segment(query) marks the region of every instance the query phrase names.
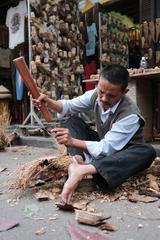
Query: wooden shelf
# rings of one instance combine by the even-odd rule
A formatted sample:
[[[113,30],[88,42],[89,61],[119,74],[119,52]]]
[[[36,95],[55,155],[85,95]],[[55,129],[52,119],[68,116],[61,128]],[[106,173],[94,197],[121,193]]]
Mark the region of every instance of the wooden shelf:
[[[150,78],[148,77],[152,78],[155,77],[155,78],[159,77],[160,79],[160,71],[156,71],[158,72],[147,72],[136,74],[130,74],[130,78],[132,79],[137,78],[135,79],[140,78]],[[94,83],[98,82],[99,79],[97,78],[93,79],[86,79],[81,82],[88,82],[86,83],[90,82]]]
[[[139,74],[130,74],[130,78],[134,78],[132,79],[137,78],[144,78],[148,77],[146,78],[151,77],[160,77],[160,71],[156,71],[158,72],[146,72]]]

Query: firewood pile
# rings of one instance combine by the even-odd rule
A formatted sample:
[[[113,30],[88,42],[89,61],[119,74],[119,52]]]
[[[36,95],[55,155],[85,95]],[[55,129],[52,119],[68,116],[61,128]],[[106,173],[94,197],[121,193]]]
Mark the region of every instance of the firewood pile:
[[[128,30],[127,26],[122,23],[117,17],[112,14],[107,13],[103,13],[101,17],[101,33],[102,49],[101,62],[104,64],[108,64],[112,63],[121,64],[126,67],[128,67],[128,36]]]
[[[78,9],[76,0],[72,0],[68,2],[64,1],[42,0],[34,1],[30,1],[31,7],[31,28],[32,50],[32,59],[31,64],[32,74],[34,79],[38,86],[43,92],[51,97],[58,99],[60,98],[65,99],[72,98],[82,93],[81,82],[81,77],[84,71],[82,63],[84,43],[79,27],[78,22],[77,8]]]

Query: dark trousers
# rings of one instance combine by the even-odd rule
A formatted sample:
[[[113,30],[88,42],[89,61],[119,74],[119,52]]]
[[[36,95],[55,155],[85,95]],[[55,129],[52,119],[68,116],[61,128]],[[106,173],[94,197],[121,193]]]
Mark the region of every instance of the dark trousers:
[[[97,170],[98,174],[95,175],[94,178],[99,185],[105,189],[110,191],[115,188],[121,184],[126,180],[132,176],[148,168],[154,160],[156,156],[156,153],[154,149],[151,145],[142,143],[137,143],[139,144],[129,145],[123,149],[109,156],[103,157],[99,157],[91,162],[92,166],[93,164]],[[95,141],[99,141],[98,134],[89,127],[83,120],[78,117],[72,117],[65,122],[60,126],[69,128],[71,133],[72,137],[83,140]],[[73,155],[79,154],[83,156],[83,151],[75,148],[68,148],[68,152]]]
[[[97,141],[99,141],[99,138],[97,132],[93,130],[80,118],[76,116],[74,116],[62,122],[61,123],[61,127],[68,128],[70,131],[72,137],[75,138],[82,140]],[[72,155],[79,155],[83,156],[83,151],[79,149],[72,147],[68,147],[67,149],[69,154]]]

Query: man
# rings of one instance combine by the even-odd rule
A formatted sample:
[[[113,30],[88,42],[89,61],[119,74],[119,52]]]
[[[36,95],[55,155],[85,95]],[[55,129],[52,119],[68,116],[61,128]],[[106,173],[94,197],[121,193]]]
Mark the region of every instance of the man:
[[[70,114],[93,110],[95,118],[97,131],[98,135],[87,127],[85,123],[78,119],[77,117],[69,119],[66,124],[67,128],[54,128],[53,131],[58,142],[66,145],[72,154],[76,154],[75,149],[81,150],[80,151],[81,156],[75,156],[75,161],[69,166],[68,179],[64,185],[62,192],[62,199],[65,203],[70,204],[72,200],[73,193],[82,179],[86,176],[92,174],[98,182],[106,188],[106,190],[111,190],[113,189],[135,174],[149,167],[156,156],[153,147],[144,143],[142,130],[145,122],[137,106],[126,96],[129,76],[128,71],[123,67],[116,64],[112,64],[103,68],[100,74],[97,88],[89,91],[78,97],[71,100],[63,100],[55,101],[42,94],[38,99],[34,101],[37,106],[40,106],[43,100],[50,108],[59,113],[59,117],[62,117],[69,113]]]

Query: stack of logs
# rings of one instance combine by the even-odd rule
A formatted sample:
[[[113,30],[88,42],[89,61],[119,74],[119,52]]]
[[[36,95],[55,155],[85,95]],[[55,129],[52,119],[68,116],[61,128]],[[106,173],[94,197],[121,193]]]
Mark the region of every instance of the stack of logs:
[[[160,18],[156,18],[155,21],[144,21],[141,25],[140,32],[141,42],[142,54],[147,58],[148,66],[148,67],[152,67],[150,68],[157,66],[159,67],[160,65]]]
[[[84,71],[82,63],[84,45],[81,33],[80,32],[78,23],[77,2],[76,0],[67,1],[53,0],[30,0],[31,8],[31,28],[32,50],[32,60],[31,65],[32,75],[38,86],[42,92],[55,99],[69,99],[82,93],[81,83],[82,75]]]
[[[117,17],[113,16],[109,13],[102,13],[101,18],[101,35],[102,49],[101,62],[104,64],[114,63],[117,64],[121,64],[126,67],[128,67],[128,30],[127,26],[122,23]]]

